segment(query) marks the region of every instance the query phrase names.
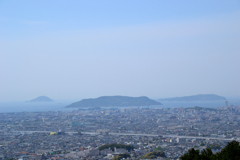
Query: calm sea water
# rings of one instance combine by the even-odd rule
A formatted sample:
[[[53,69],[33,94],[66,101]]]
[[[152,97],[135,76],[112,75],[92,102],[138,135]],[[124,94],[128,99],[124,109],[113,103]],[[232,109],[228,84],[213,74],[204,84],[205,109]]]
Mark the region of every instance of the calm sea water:
[[[66,101],[63,102],[47,102],[43,103],[23,102],[0,102],[0,113],[17,112],[36,112],[55,111],[66,111],[75,110],[77,109],[67,108],[64,107],[74,102]],[[158,106],[151,106],[151,108],[158,108],[156,107],[163,108],[171,108],[182,107],[184,108],[198,106],[202,107],[213,108],[225,106],[225,101],[193,101],[189,102],[185,101],[161,101],[162,105]],[[240,106],[240,100],[228,100],[228,105],[231,106],[231,105],[236,106]],[[122,107],[125,108],[131,108],[129,107]],[[132,108],[136,108],[138,107],[134,107]],[[116,107],[119,108],[121,107]]]
[[[0,102],[0,113],[15,112],[36,112],[53,111],[64,111],[75,110],[73,109],[66,108],[64,107],[72,103],[70,102],[42,102],[38,103],[34,102]]]

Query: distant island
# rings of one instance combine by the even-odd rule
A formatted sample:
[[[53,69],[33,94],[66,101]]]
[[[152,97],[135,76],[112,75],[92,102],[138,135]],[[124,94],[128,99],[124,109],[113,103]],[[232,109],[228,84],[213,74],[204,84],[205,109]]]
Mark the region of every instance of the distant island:
[[[140,97],[136,97],[118,96],[103,96],[98,98],[92,99],[84,99],[80,101],[73,103],[70,105],[66,106],[66,108],[75,108],[92,107],[118,107],[137,106],[148,106],[157,105],[161,105],[161,103],[144,96]]]
[[[36,98],[29,101],[27,102],[53,102],[53,100],[46,96],[40,96]]]
[[[159,101],[213,101],[224,100],[228,100],[224,97],[213,94],[200,94],[198,95],[186,96],[182,97],[168,98],[163,99],[159,99]]]

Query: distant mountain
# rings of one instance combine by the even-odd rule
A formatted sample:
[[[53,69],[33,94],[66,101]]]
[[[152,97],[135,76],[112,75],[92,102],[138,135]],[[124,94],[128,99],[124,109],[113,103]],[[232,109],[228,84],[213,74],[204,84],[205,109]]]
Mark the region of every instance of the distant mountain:
[[[40,96],[36,98],[29,101],[30,102],[53,102],[53,100],[48,97],[44,96]]]
[[[224,100],[228,100],[224,97],[213,94],[200,94],[198,95],[186,96],[182,97],[168,98],[163,99],[159,99],[159,101],[213,101]]]
[[[118,107],[135,106],[147,106],[156,105],[160,105],[162,104],[158,102],[149,98],[144,96],[140,97],[136,97],[118,96],[103,96],[98,98],[92,99],[84,99],[80,101],[70,104],[72,105],[65,106],[68,108],[72,108],[91,107]]]

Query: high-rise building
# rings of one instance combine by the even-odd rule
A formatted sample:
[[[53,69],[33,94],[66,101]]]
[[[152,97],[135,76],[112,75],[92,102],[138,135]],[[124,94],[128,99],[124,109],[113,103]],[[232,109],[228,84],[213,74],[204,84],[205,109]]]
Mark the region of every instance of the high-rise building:
[[[228,101],[225,101],[225,107],[228,107]]]

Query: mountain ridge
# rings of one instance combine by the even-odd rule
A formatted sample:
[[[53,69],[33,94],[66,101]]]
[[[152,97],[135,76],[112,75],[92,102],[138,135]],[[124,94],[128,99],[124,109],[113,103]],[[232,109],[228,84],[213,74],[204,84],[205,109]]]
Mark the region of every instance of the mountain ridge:
[[[158,101],[213,101],[224,100],[228,100],[225,97],[213,94],[200,94],[196,95],[186,96],[180,97],[166,98],[162,99],[158,99]]]

